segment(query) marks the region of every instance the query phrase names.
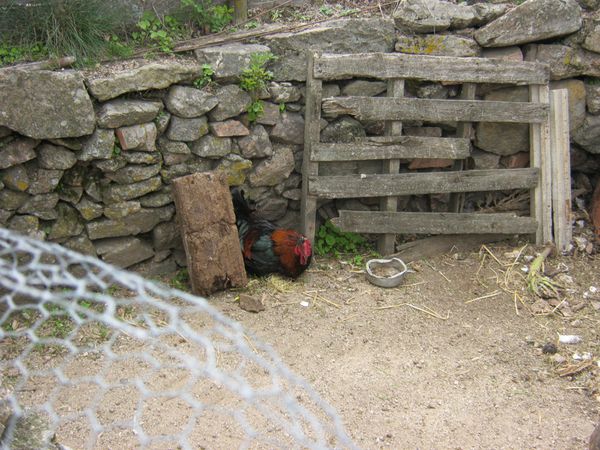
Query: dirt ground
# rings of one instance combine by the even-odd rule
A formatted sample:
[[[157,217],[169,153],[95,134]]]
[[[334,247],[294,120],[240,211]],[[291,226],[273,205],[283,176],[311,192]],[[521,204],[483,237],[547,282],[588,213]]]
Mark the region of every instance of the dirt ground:
[[[535,449],[584,449],[600,414],[600,280],[600,260],[584,254],[548,259],[545,271],[566,270],[553,279],[565,286],[560,301],[538,299],[526,291],[524,268],[536,253],[535,247],[511,246],[490,246],[468,254],[449,254],[410,265],[416,272],[408,274],[400,288],[384,289],[371,285],[359,271],[338,260],[318,258],[307,273],[296,282],[277,286],[255,281],[248,290],[264,302],[266,309],[258,314],[242,311],[236,301],[237,292],[225,292],[210,298],[212,303],[261,339],[271,344],[291,369],[307,380],[339,413],[353,439],[361,448]],[[558,343],[558,334],[574,334],[582,337],[581,343],[572,346]],[[559,351],[555,355],[543,353],[542,346],[553,342]],[[591,361],[578,361],[573,358],[590,352]],[[573,375],[560,375],[577,369],[584,369]]]

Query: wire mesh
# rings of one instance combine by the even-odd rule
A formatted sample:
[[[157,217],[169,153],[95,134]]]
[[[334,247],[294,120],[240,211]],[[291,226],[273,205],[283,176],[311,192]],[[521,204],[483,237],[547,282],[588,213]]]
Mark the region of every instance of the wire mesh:
[[[75,253],[58,245],[34,240],[0,228],[0,418],[1,448],[355,448],[336,412],[305,382],[289,370],[270,347],[252,336],[238,323],[226,317],[203,299],[108,265],[97,259]]]

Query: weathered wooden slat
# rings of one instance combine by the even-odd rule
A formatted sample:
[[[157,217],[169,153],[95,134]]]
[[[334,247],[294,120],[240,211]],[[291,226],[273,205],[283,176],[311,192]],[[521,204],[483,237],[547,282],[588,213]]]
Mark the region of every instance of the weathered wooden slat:
[[[519,189],[528,189],[534,187],[538,181],[539,169],[517,169],[479,170],[423,173],[340,175],[332,176],[310,176],[308,180],[308,193],[323,198],[381,197],[390,196],[428,194],[435,193],[471,192]]]
[[[540,180],[531,195],[532,200],[530,205],[531,211],[530,215],[536,219],[538,226],[536,233],[536,244],[540,245],[552,241],[552,178],[551,166],[552,152],[550,138],[550,122],[549,115],[547,120],[530,126],[530,165],[535,168],[539,168]],[[541,86],[537,85],[532,85],[529,89],[530,102],[537,102],[545,104],[549,104],[549,89],[548,85]]]
[[[482,58],[459,58],[438,56],[374,53],[366,54],[323,54],[315,61],[314,76],[320,79],[345,79],[355,77],[368,77],[384,79],[400,78],[433,81],[485,83],[507,83],[520,85],[529,84],[546,84],[549,80],[549,71],[547,65],[533,62],[516,62]]]
[[[442,213],[420,213],[404,212],[392,213],[388,212],[348,211],[342,210],[339,217],[334,222],[341,230],[362,233],[394,233],[429,234],[456,234],[460,233],[477,234],[495,233],[500,234],[533,234],[537,227],[535,219],[528,217],[519,217],[512,214]]]
[[[356,117],[361,120],[413,120],[436,121],[454,120],[464,122],[496,122],[519,123],[540,123],[548,119],[549,111],[549,103],[512,102],[469,100],[448,100],[409,98],[364,97],[333,97],[324,99],[322,105],[323,112],[329,114],[348,114]]]
[[[448,138],[405,136],[400,136],[386,142],[380,139],[370,138],[350,143],[319,143],[312,146],[311,160],[316,161],[344,161],[363,160],[396,159],[433,158],[462,159],[470,156],[471,147],[469,139]]]
[[[395,244],[396,236],[393,232],[379,236],[377,244],[377,249],[380,254],[385,255],[393,253],[395,249]],[[404,80],[398,79],[392,79],[387,81],[387,97],[403,97],[405,84]],[[400,136],[402,133],[402,122],[398,121],[385,121],[385,136],[390,137]],[[398,174],[400,167],[400,159],[395,158],[384,160],[382,164],[383,173],[390,174]],[[398,197],[385,197],[380,200],[380,211],[397,212]]]
[[[450,197],[448,208],[449,208],[449,212],[461,212],[463,208],[465,198],[464,193],[452,193]],[[473,124],[470,122],[458,122],[456,132],[456,137],[470,140],[473,136]],[[474,100],[476,96],[477,85],[473,83],[465,83],[462,87],[460,97],[463,100]],[[453,170],[463,170],[465,167],[465,163],[464,158],[460,160],[455,160],[453,166]]]
[[[558,250],[562,252],[567,251],[572,238],[571,197],[570,150],[568,101],[568,89],[551,90],[551,133],[553,145],[552,160],[552,183],[553,205],[553,227],[554,241]]]
[[[304,151],[302,169],[301,224],[302,231],[310,241],[314,242],[316,227],[317,198],[309,193],[308,189],[309,185],[308,177],[318,175],[318,162],[311,161],[310,157],[312,145],[320,141],[320,126],[322,94],[322,81],[314,78],[313,75],[314,54],[308,54],[308,69],[306,87],[307,95],[305,109]]]

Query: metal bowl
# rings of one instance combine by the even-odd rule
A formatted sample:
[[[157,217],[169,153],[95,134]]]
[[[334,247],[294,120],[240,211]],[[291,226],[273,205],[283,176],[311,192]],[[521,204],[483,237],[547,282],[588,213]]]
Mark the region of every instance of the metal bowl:
[[[398,286],[401,282],[405,274],[409,270],[403,261],[398,258],[393,258],[389,259],[375,259],[369,260],[366,264],[366,277],[369,282],[380,287],[389,288]],[[372,271],[380,267],[387,268],[389,275],[377,275]]]

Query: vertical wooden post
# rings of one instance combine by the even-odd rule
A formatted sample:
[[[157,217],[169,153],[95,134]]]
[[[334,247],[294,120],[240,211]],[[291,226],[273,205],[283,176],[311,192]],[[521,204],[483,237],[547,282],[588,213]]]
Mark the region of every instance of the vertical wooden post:
[[[301,207],[302,231],[308,239],[314,242],[316,223],[317,197],[309,194],[309,177],[318,175],[318,163],[311,161],[311,157],[312,145],[320,141],[320,128],[322,93],[322,80],[314,78],[314,59],[317,56],[311,53],[308,56],[308,69],[306,85],[305,122],[304,144],[302,174],[302,190]]]
[[[530,165],[540,169],[539,182],[537,187],[533,189],[531,197],[531,216],[537,220],[538,224],[536,235],[536,244],[540,245],[552,241],[552,177],[551,156],[552,152],[550,138],[550,114],[548,114],[548,119],[540,123],[536,123],[530,124]],[[529,90],[530,101],[535,102],[549,104],[549,88],[547,84],[545,85],[530,85]]]
[[[233,0],[234,12],[234,24],[237,25],[246,21],[248,16],[248,7],[247,0]]]
[[[551,118],[552,156],[552,186],[553,222],[554,240],[558,251],[564,251],[568,250],[572,237],[571,202],[570,146],[569,132],[568,89],[550,91]]]
[[[465,197],[464,193],[454,193],[450,195],[449,212],[453,212],[457,213],[462,212]],[[461,122],[457,123],[456,138],[464,138],[471,139],[473,134],[473,126],[471,122]],[[476,89],[477,85],[473,83],[464,83],[461,90],[460,99],[467,100],[474,100],[476,95]],[[464,160],[456,160],[453,165],[453,170],[464,170]]]
[[[388,255],[394,253],[395,249],[395,244],[396,234],[383,234],[378,239],[378,252],[383,255]],[[400,79],[390,79],[387,84],[387,97],[404,97],[404,80]],[[385,136],[398,136],[402,134],[402,121],[386,121],[385,126]],[[397,197],[383,197],[380,202],[380,211],[397,212]],[[400,159],[383,160],[383,173],[390,174],[398,174],[400,167]]]

